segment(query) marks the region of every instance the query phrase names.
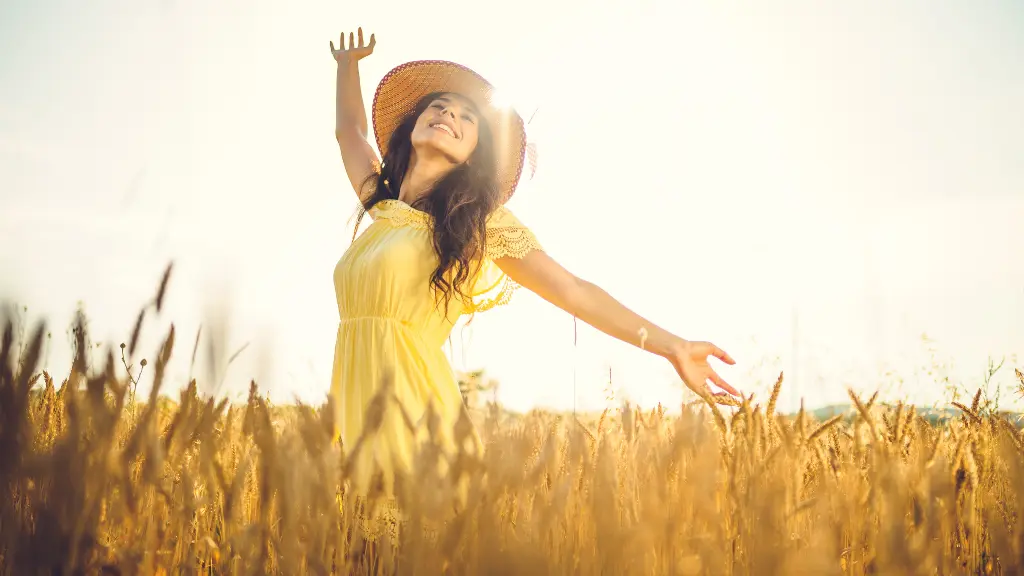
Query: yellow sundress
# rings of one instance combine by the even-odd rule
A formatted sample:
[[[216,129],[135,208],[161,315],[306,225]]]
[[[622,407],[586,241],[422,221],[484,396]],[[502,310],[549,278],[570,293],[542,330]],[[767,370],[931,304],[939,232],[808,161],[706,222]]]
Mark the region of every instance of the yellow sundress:
[[[522,258],[532,251],[542,249],[534,234],[503,205],[488,218],[484,259],[467,292],[473,300],[468,304],[453,296],[446,316],[443,303],[439,306],[429,278],[438,263],[431,244],[431,216],[397,200],[383,200],[367,212],[373,222],[358,236],[340,259],[334,271],[334,284],[340,317],[331,385],[336,431],[348,452],[362,433],[367,407],[386,377],[390,377],[394,393],[413,422],[417,422],[431,402],[441,419],[441,432],[450,432],[464,406],[455,375],[442,349],[460,315],[482,311],[507,302],[517,285],[494,264],[495,259],[505,257]],[[359,493],[366,489],[371,471],[382,471],[387,492],[391,490],[395,469],[411,470],[415,441],[399,408],[389,405],[378,433],[361,449],[356,466],[356,486]],[[446,436],[442,439],[451,447],[451,438]]]

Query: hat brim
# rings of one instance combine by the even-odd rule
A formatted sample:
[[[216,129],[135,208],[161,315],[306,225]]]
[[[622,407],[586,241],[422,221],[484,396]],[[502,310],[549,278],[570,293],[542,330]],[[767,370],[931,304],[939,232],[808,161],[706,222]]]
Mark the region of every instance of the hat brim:
[[[374,96],[372,108],[372,119],[376,141],[381,154],[386,156],[388,143],[395,129],[415,108],[420,99],[431,93],[442,92],[459,94],[473,101],[493,131],[498,183],[505,203],[514,193],[522,173],[527,150],[527,141],[523,120],[511,106],[497,106],[493,104],[494,87],[477,73],[457,63],[439,60],[424,60],[405,63],[391,70],[380,82]]]

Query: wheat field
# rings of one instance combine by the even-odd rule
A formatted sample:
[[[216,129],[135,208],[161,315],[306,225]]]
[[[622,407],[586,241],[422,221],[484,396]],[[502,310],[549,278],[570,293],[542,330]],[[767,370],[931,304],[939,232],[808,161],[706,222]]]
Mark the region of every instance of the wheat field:
[[[1019,495],[1024,487],[1024,438],[1012,420],[986,408],[979,395],[952,420],[932,425],[910,406],[889,406],[851,394],[856,411],[821,422],[801,412],[793,418],[775,414],[781,375],[767,403],[724,407],[706,401],[684,406],[680,415],[624,408],[585,418],[539,412],[514,417],[494,406],[456,426],[456,437],[477,430],[486,444],[482,453],[466,448],[448,458],[427,438],[410,475],[399,480],[396,502],[348,496],[354,452],[373,445],[372,425],[355,447],[332,442],[330,408],[270,405],[253,383],[248,402],[239,406],[200,397],[194,380],[172,401],[158,395],[174,345],[173,327],[152,364],[155,385],[147,398],[136,398],[129,368],[144,315],[140,314],[130,343],[110,351],[103,367],[86,366],[83,325],[75,333],[79,344],[71,373],[60,383],[37,369],[44,329],[32,331],[21,354],[12,343],[12,323],[6,321],[0,360],[0,561],[4,574],[737,574],[1017,574],[1024,571],[1024,513]],[[382,392],[370,410],[395,410],[394,400]],[[167,277],[151,307],[159,308]]]

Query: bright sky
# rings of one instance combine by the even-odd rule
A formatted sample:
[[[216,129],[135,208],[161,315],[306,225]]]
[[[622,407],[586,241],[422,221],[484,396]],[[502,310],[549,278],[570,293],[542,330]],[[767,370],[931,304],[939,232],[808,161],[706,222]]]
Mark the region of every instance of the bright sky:
[[[168,321],[180,329],[173,383],[184,384],[196,329],[212,335],[218,316],[220,361],[250,342],[223,376],[225,393],[243,394],[253,376],[278,399],[323,400],[329,381],[337,318],[331,274],[351,237],[355,201],[333,139],[334,67],[327,43],[359,25],[377,34],[377,49],[361,66],[366,101],[387,69],[408,60],[443,57],[469,65],[494,81],[525,114],[540,106],[532,127],[540,146],[540,168],[509,205],[559,261],[650,319],[686,338],[714,340],[740,361],[722,374],[745,391],[765,391],[783,368],[790,378],[784,407],[845,401],[845,386],[928,403],[942,397],[941,387],[920,371],[935,360],[970,387],[978,385],[988,358],[1024,352],[1024,67],[1024,4],[1013,0],[866,2],[599,2],[533,0],[489,2],[271,2],[7,0],[0,9],[0,295],[29,307],[29,318],[49,317],[54,332],[47,365],[62,373],[68,366],[67,326],[77,301],[83,301],[97,340],[126,341],[139,307],[151,296],[168,260],[177,263],[165,314],[144,333],[143,350],[152,358]],[[609,367],[616,392],[647,405],[678,402],[680,392],[670,365],[581,325],[576,348],[572,318],[525,291],[507,308],[479,316],[472,328],[453,332],[455,368],[483,368],[502,381],[501,399],[513,408],[574,406],[585,408],[603,407]],[[207,391],[222,377],[198,373]],[[1006,368],[996,382],[1009,387],[1013,371]]]

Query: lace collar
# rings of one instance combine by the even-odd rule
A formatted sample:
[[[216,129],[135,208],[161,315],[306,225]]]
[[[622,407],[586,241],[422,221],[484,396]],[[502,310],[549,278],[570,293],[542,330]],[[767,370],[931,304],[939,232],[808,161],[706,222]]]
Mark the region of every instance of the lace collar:
[[[396,225],[403,225],[408,224],[418,228],[427,228],[431,222],[431,216],[425,212],[416,209],[404,202],[396,199],[385,199],[377,203],[369,212],[371,216],[374,220],[383,219],[387,220]]]

